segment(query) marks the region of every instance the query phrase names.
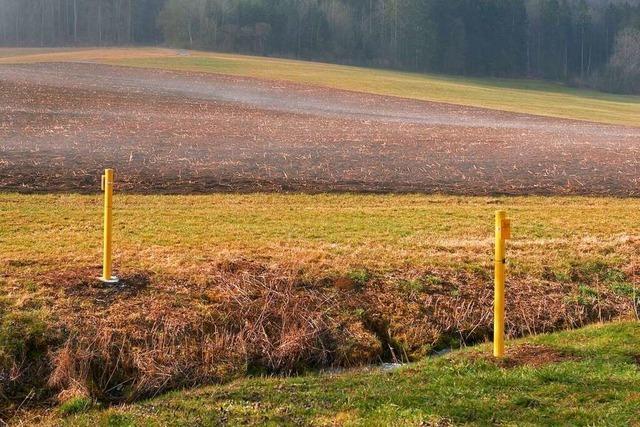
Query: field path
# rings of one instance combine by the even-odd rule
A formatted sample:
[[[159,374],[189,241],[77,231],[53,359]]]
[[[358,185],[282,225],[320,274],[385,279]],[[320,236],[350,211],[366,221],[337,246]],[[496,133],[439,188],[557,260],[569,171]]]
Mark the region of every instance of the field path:
[[[140,69],[85,63],[0,64],[0,190],[35,191],[97,191],[100,170],[109,165],[117,168],[122,190],[145,193],[162,192],[184,193],[219,191],[384,191],[439,192],[455,194],[581,194],[640,195],[640,128],[600,124],[336,90],[298,84],[210,74]]]

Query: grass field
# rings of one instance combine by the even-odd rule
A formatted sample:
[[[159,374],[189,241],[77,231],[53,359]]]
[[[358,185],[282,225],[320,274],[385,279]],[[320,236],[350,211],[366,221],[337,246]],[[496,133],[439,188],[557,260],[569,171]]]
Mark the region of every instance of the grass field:
[[[623,96],[570,88],[560,84],[526,80],[492,79],[480,79],[419,74],[291,60],[193,51],[185,55],[166,49],[84,49],[75,51],[31,52],[19,56],[9,50],[0,51],[0,63],[68,61],[95,61],[118,65],[228,74],[324,86],[339,89],[482,107],[507,111],[616,124],[638,126],[640,122],[640,96]]]
[[[531,197],[501,198],[401,195],[304,195],[252,194],[246,195],[171,196],[117,195],[115,203],[115,231],[116,263],[120,268],[132,270],[149,269],[159,273],[197,275],[202,265],[242,258],[273,264],[301,266],[316,275],[347,272],[354,269],[365,268],[381,272],[431,266],[450,268],[490,268],[494,209],[506,208],[514,223],[514,239],[510,244],[509,252],[514,274],[541,275],[545,267],[568,271],[572,262],[583,263],[601,261],[616,267],[633,265],[640,234],[640,199],[571,197]],[[30,279],[72,265],[78,268],[99,264],[101,247],[101,204],[99,196],[61,195],[23,195],[3,194],[0,198],[3,255],[2,266],[11,280]]]
[[[454,424],[493,425],[637,425],[640,405],[640,370],[638,365],[640,325],[636,322],[593,326],[580,330],[536,337],[512,343],[509,352],[512,362],[502,367],[479,355],[489,353],[489,347],[484,345],[387,372],[377,370],[303,376],[295,378],[256,378],[239,380],[227,385],[179,391],[132,405],[103,409],[84,399],[75,399],[61,406],[51,415],[42,418],[32,414],[31,423],[77,426],[104,425],[116,426],[143,425],[395,425],[401,420],[403,425],[450,425]]]

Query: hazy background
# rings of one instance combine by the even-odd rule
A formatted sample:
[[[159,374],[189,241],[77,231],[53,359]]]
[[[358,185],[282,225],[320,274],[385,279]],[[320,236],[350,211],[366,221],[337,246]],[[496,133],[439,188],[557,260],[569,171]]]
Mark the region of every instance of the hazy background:
[[[623,93],[640,93],[640,1],[574,0],[0,0],[0,46],[103,46],[142,44],[280,56],[417,71],[479,76],[542,78]]]

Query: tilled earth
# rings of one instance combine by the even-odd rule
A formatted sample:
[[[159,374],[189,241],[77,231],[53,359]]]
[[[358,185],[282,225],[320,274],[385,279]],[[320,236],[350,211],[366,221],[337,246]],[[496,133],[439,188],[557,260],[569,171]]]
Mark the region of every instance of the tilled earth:
[[[40,192],[59,191],[99,192],[99,178],[104,167],[116,167],[118,190],[139,193],[195,193],[219,191],[334,191],[413,192],[464,194],[588,194],[640,196],[640,128],[598,124],[343,91],[281,82],[205,74],[137,69],[85,63],[0,65],[0,191]]]

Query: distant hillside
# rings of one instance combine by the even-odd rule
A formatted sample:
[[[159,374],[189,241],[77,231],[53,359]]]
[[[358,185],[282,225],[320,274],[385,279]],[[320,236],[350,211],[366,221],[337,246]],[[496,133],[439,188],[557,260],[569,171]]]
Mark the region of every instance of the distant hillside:
[[[633,92],[640,77],[618,68],[612,70],[610,60],[618,50],[620,59],[639,54],[618,41],[621,30],[632,28],[640,30],[640,1],[602,0],[384,0],[354,2],[349,0],[140,0],[60,0],[55,2],[10,0],[0,0],[0,45],[10,46],[127,45],[134,43],[153,44],[164,43],[175,47],[284,57],[415,71],[475,76],[540,78],[620,92]]]

